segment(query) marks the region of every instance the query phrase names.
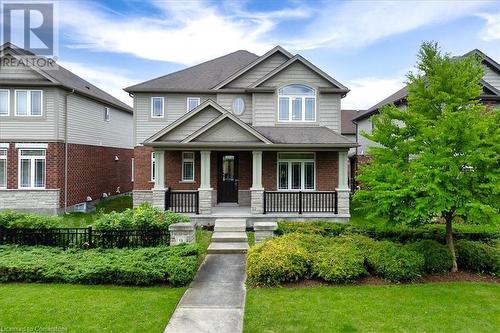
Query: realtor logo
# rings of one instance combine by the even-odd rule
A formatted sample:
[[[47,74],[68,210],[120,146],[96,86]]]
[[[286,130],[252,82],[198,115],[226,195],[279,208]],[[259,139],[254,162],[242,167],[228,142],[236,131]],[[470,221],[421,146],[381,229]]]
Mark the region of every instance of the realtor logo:
[[[54,3],[48,2],[0,1],[1,5],[2,29],[2,44],[9,42],[36,55],[45,56],[54,56],[56,49],[56,33],[54,15]]]

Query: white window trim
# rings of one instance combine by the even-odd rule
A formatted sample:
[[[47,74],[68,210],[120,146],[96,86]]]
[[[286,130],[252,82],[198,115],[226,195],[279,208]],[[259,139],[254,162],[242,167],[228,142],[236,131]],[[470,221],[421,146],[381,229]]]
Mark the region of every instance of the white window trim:
[[[43,90],[31,89],[16,89],[14,92],[14,112],[15,116],[20,117],[42,117],[44,113],[44,107],[43,109],[44,101]],[[29,113],[25,115],[21,115],[17,113],[17,92],[26,92],[27,94],[27,99],[28,111]],[[31,92],[35,92],[36,91],[41,93],[40,97],[41,101],[41,109],[40,107],[41,112],[40,115],[34,115],[30,113],[32,112],[31,105]]]
[[[240,96],[236,96],[232,101],[231,106],[231,110],[234,115],[239,116],[243,115],[246,107],[244,98]],[[237,100],[241,100],[242,104],[242,111],[239,113],[237,113],[236,114],[234,105]]]
[[[104,107],[104,119],[106,122],[110,122],[111,111],[109,107]]]
[[[46,149],[32,148],[25,149],[20,149],[18,152],[18,188],[25,190],[42,190],[46,188],[46,171],[47,167],[46,162]],[[44,187],[33,187],[35,186],[23,187],[21,185],[21,159],[27,159],[31,160],[30,167],[31,169],[30,174],[31,176],[30,181],[30,185],[34,185],[36,168],[35,167],[35,160],[40,159],[45,160],[44,167]],[[45,152],[44,156],[22,156],[21,151],[23,150],[44,150]]]
[[[0,148],[3,148],[8,149],[9,147],[9,143],[0,143]]]
[[[154,175],[156,161],[155,152],[151,152],[150,157],[150,178],[151,182],[154,182],[155,180],[155,173]]]
[[[314,95],[285,95],[287,94],[280,95],[279,90],[285,87],[294,84],[288,84],[278,88],[277,93],[278,98],[277,101],[277,118],[278,122],[283,123],[312,123],[316,122],[317,116],[317,90],[310,86],[305,84],[296,83],[300,85],[306,86],[314,91]],[[298,98],[302,99],[301,107],[302,105],[301,114],[301,120],[293,120],[292,110],[293,106],[292,100]],[[306,98],[312,98],[314,101],[314,119],[310,120],[305,119],[305,115],[306,110],[305,103]],[[280,98],[288,98],[288,119],[284,120],[280,118],[280,111],[279,107],[280,103]]]
[[[10,116],[10,109],[11,105],[10,100],[10,89],[0,89],[0,92],[7,92],[7,114],[0,114],[0,117],[6,117]]]
[[[182,152],[182,163],[181,178],[181,182],[195,182],[195,153],[193,152]],[[184,176],[184,171],[185,169],[184,162],[192,162],[193,168],[192,172],[193,178],[191,179],[185,179]],[[191,158],[186,158],[185,155],[187,154],[192,154],[193,157]]]
[[[46,149],[48,148],[48,144],[46,143],[16,143],[15,148],[18,149]]]
[[[165,112],[165,98],[160,96],[152,96],[151,99],[150,103],[151,105],[151,112],[150,114],[151,118],[155,118],[156,119],[160,118],[164,118]],[[162,101],[162,115],[160,116],[155,116],[153,110],[154,112],[154,100],[157,99],[161,99]]]
[[[277,171],[276,180],[276,187],[278,191],[297,191],[295,192],[304,191],[316,191],[317,170],[316,159],[316,152],[277,152],[276,173]],[[301,162],[301,189],[291,189],[292,179],[292,162]],[[305,181],[305,162],[314,162],[314,174],[313,185],[314,185],[312,189],[304,189]],[[288,188],[284,189],[279,187],[279,163],[281,162],[288,163]],[[308,153],[313,155],[313,159],[280,159],[279,157],[280,153],[299,154]]]
[[[0,160],[4,160],[5,162],[4,170],[5,182],[5,186],[2,186],[0,183],[0,189],[6,189],[7,187],[7,179],[8,173],[7,175],[8,169],[8,158],[7,153],[8,155],[8,149],[0,146],[0,150],[5,151],[6,154],[4,155],[0,155]]]
[[[192,111],[189,108],[190,100],[196,100],[197,102],[197,106],[194,108],[198,107],[201,103],[201,101],[200,97],[187,97],[186,102],[186,113]]]

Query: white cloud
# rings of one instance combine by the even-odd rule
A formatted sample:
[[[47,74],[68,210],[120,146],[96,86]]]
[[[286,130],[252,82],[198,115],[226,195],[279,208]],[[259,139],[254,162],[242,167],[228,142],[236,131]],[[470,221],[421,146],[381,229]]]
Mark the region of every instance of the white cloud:
[[[481,30],[480,34],[480,38],[486,41],[500,40],[500,14],[493,15],[491,14],[486,13],[482,13],[477,15],[482,18],[486,21],[486,23],[485,27]]]
[[[124,87],[134,84],[136,81],[127,76],[125,73],[120,73],[117,69],[100,66],[90,66],[86,64],[74,62],[66,62],[60,61],[59,63],[64,67],[79,76],[125,103],[132,106],[132,99],[127,92],[123,91]]]
[[[400,89],[405,86],[401,77],[395,78],[361,77],[363,78],[357,78],[344,82],[347,87],[351,90],[342,101],[342,109],[356,109],[363,110],[369,108]]]

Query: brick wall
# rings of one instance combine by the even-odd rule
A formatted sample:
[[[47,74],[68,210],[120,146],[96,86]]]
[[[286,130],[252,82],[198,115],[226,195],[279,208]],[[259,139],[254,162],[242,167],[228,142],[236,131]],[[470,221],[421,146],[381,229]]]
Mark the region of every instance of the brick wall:
[[[264,151],[262,159],[262,168],[263,172],[262,177],[262,181],[264,189],[268,191],[276,191],[277,187],[277,152],[270,152]]]
[[[151,157],[152,147],[147,147],[141,146],[134,148],[134,185],[133,183],[134,190],[149,190],[153,188],[154,184],[151,180]]]
[[[249,190],[252,185],[252,172],[253,156],[251,151],[245,151],[239,153],[239,190]]]

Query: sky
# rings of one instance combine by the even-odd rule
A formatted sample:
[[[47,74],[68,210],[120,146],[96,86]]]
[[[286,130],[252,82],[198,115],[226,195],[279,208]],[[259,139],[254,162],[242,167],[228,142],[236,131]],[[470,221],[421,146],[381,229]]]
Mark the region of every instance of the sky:
[[[59,34],[58,59],[62,65],[130,105],[133,101],[122,88],[166,74],[241,49],[261,55],[276,45],[281,45],[294,54],[297,52],[352,90],[342,101],[342,109],[366,109],[404,86],[405,76],[415,65],[417,53],[422,41],[437,41],[443,51],[459,56],[477,47],[495,60],[500,62],[500,0],[488,1],[331,1],[314,0],[304,1],[244,1],[162,1],[140,0],[108,1],[72,0],[59,3],[56,15]]]

